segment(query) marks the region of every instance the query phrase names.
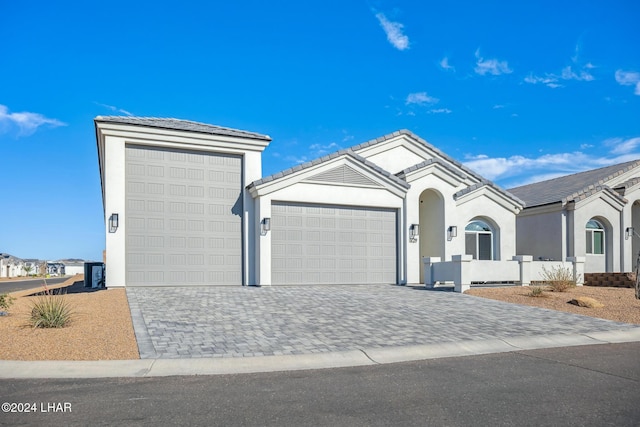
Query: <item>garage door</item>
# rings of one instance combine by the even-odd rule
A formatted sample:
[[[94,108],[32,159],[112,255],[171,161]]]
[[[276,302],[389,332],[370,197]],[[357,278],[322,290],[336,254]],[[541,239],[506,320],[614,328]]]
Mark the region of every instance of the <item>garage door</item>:
[[[397,250],[396,235],[396,211],[391,209],[356,208],[339,206],[283,203],[273,203],[272,210],[271,230],[272,234],[272,284],[365,284],[396,283]]]
[[[135,286],[180,285],[240,285],[242,281],[242,182],[241,177],[242,159],[238,156],[135,146],[126,146],[126,264],[127,285]]]

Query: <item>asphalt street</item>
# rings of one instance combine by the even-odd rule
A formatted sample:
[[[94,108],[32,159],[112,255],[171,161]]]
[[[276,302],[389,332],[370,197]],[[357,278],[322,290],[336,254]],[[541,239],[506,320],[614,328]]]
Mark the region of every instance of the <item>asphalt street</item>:
[[[35,279],[24,280],[6,281],[0,281],[0,294],[8,293],[13,292],[31,289],[41,288],[44,283],[44,278],[37,278]],[[55,277],[51,278],[47,278],[45,282],[49,285],[52,285],[61,283],[69,279],[69,277]]]
[[[95,379],[56,379],[0,380],[0,402],[24,410],[28,403],[30,413],[0,412],[0,425],[137,425],[350,426],[380,425],[389,426],[556,426],[640,426],[640,342],[629,343],[569,347],[347,368],[231,375]]]

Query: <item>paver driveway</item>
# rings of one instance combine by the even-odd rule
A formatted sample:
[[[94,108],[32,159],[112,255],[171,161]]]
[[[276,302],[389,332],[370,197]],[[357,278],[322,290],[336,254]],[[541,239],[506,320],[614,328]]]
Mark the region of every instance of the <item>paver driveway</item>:
[[[441,343],[458,341],[560,334],[582,334],[590,332],[632,329],[636,326],[561,312],[511,304],[451,292],[431,291],[421,287],[381,285],[355,286],[218,287],[160,287],[126,288],[142,358],[230,357],[315,353],[371,348]]]

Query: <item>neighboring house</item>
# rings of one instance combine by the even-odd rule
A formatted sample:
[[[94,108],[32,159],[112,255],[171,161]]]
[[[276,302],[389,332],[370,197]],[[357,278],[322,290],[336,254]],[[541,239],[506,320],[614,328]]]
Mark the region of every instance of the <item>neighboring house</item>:
[[[64,265],[64,274],[70,276],[72,276],[78,274],[84,274],[84,262],[68,261],[61,261]]]
[[[446,260],[457,254],[469,254],[480,260],[510,260],[516,253],[515,226],[523,202],[472,171],[409,131],[399,131],[269,176],[261,178],[261,154],[271,139],[266,135],[181,120],[127,117],[97,117],[95,121],[105,218],[107,286],[210,285],[236,285],[421,283],[424,257],[439,257]]]
[[[5,253],[0,253],[0,278],[8,278],[25,276],[26,274],[23,269],[24,261],[19,258]]]
[[[42,262],[40,260],[34,259],[24,259],[24,265],[25,275],[33,276],[40,275],[43,273],[39,270],[41,270],[41,266]]]
[[[534,259],[564,260],[568,257],[585,257],[585,272],[633,272],[635,259],[640,249],[640,238],[633,236],[632,228],[640,233],[640,160],[623,163],[510,189],[509,192],[524,201],[525,209],[517,216],[517,253],[533,255]]]
[[[62,262],[58,262],[48,261],[47,264],[47,275],[54,276],[63,276],[66,274],[65,271],[65,266]]]

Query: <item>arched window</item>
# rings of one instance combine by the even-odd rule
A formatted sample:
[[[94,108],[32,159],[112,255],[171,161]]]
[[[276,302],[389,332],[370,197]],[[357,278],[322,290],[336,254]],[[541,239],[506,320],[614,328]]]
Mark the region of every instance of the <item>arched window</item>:
[[[473,256],[473,259],[482,260],[493,260],[493,230],[488,224],[483,221],[478,220],[474,220],[465,227],[465,253]]]
[[[604,254],[605,248],[605,233],[604,226],[598,220],[592,219],[586,223],[586,254]]]

